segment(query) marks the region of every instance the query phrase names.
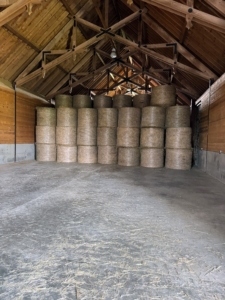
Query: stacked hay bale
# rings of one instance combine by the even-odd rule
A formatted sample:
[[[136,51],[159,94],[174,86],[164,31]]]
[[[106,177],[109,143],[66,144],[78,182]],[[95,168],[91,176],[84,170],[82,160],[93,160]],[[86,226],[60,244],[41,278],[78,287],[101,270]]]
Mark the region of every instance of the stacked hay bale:
[[[45,107],[37,107],[37,116],[36,137],[36,160],[45,162],[56,161],[56,150],[55,137],[56,115],[56,110],[55,108]]]
[[[139,146],[140,124],[141,112],[140,108],[130,107],[124,107],[119,109],[118,125],[117,132],[117,136],[118,156],[118,164],[124,166],[138,166],[139,164],[140,153]]]
[[[116,164],[117,162],[117,146],[116,148],[117,140],[117,118],[118,112],[116,108],[99,108],[98,111],[98,123],[97,134],[98,156],[98,163],[103,164]]]
[[[78,109],[78,121],[77,134],[78,156],[78,162],[81,163],[97,163],[97,110],[93,108],[82,108]]]
[[[94,97],[94,108],[111,108],[112,106],[112,98],[108,96],[102,95],[98,95]]]
[[[173,106],[176,104],[176,88],[172,85],[159,85],[161,86],[152,87],[151,100],[151,105],[154,106],[166,107]]]
[[[73,97],[72,104],[73,102],[73,107],[77,109],[82,108],[91,108],[92,106],[92,102],[90,96],[86,95],[74,95]]]
[[[77,154],[76,137],[77,115],[77,110],[71,107],[61,107],[57,109],[57,122],[56,133],[57,155],[57,162],[76,162],[77,160]]]
[[[157,106],[150,106],[142,109],[141,128],[141,137],[140,141],[141,151],[141,166],[145,167],[154,168],[162,168],[164,165],[164,134],[165,112],[165,108]]]
[[[128,95],[118,94],[120,95],[115,95],[113,98],[113,108],[115,108],[119,109],[123,107],[132,107],[132,97]]]
[[[191,167],[192,158],[191,139],[191,134],[192,132],[190,126],[190,106],[173,106],[168,108],[167,107],[166,118],[166,162],[165,164],[166,168],[182,170],[189,170]]]
[[[151,96],[148,94],[139,94],[141,95],[137,95],[133,97],[133,107],[143,108],[150,105]]]
[[[72,96],[68,95],[57,95],[55,98],[55,108],[64,107],[72,107]]]

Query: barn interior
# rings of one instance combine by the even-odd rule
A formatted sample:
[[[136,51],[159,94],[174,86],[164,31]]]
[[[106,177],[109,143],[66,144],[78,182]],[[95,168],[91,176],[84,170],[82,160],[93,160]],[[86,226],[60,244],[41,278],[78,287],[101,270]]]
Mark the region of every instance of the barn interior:
[[[224,299],[225,205],[224,201],[225,185],[225,2],[221,0],[58,0],[1,0],[0,5],[0,181],[1,192],[0,235],[0,299],[173,299]],[[42,111],[57,111],[57,96],[74,98],[84,95],[90,99],[93,107],[96,97],[112,97],[112,104],[118,96],[134,98],[148,95],[152,102],[154,90],[166,87],[175,89],[174,107],[188,110],[190,114],[191,142],[191,165],[186,169],[142,167],[141,163],[132,166],[117,164],[41,161],[37,159],[38,132],[35,127],[40,122],[37,107]],[[43,139],[48,135],[43,126]]]

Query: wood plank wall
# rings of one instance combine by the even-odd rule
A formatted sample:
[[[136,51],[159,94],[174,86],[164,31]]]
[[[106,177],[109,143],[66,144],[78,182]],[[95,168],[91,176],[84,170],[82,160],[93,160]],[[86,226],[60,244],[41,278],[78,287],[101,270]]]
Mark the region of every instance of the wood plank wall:
[[[225,154],[225,73],[219,80],[212,85],[211,90],[212,91],[208,90],[200,99],[202,104],[199,107],[199,117],[200,121],[199,128],[199,133],[198,148],[214,152],[217,152],[221,151]]]
[[[16,104],[16,144],[31,144],[35,143],[35,135],[36,113],[35,108],[38,106],[50,106],[46,102],[21,93],[17,91]],[[14,91],[10,89],[5,89],[4,87],[0,87],[0,144],[14,144],[15,138],[15,121],[14,116],[15,112],[14,101]]]

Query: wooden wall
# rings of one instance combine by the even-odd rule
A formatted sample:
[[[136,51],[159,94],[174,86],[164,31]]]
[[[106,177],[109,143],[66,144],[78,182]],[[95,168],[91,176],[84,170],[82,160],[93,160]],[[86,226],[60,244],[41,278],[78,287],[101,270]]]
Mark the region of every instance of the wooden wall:
[[[216,152],[223,151],[221,152],[225,153],[225,74],[219,80],[212,85],[211,89],[210,89],[198,100],[201,100],[201,104],[199,107],[199,131],[198,148],[209,151]]]
[[[30,95],[24,94],[20,92],[17,92],[16,101],[16,144],[31,144],[35,143],[35,129],[36,115],[35,108],[38,106],[48,106],[48,103],[45,102]],[[0,144],[14,144],[15,138],[15,121],[14,114],[15,116],[14,96],[15,98],[14,90],[6,88],[0,86]]]

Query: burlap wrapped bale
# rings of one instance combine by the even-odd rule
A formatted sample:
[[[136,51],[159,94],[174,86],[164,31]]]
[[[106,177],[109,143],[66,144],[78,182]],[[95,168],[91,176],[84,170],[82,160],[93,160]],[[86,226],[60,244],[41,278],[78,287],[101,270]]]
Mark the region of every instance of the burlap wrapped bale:
[[[54,144],[40,144],[36,143],[36,160],[42,162],[52,162],[56,161],[56,145]]]
[[[85,95],[74,95],[73,98],[73,107],[76,108],[91,108],[92,106],[92,101],[90,97],[91,96]]]
[[[137,95],[133,97],[133,107],[142,108],[143,108],[150,105],[151,95],[147,94],[139,94],[141,95]]]
[[[192,159],[192,150],[190,149],[166,149],[166,154],[165,167],[170,169],[181,170],[189,170],[191,169]]]
[[[57,126],[61,127],[65,127],[69,126],[76,127],[77,125],[77,110],[73,108],[67,108],[61,107],[57,109]]]
[[[191,147],[191,135],[192,131],[190,127],[184,127],[182,128],[167,128],[166,133],[166,148],[187,149],[190,149]]]
[[[139,148],[126,148],[120,147],[118,150],[118,165],[125,166],[138,166],[140,162],[140,152]]]
[[[56,126],[56,110],[55,108],[47,107],[38,107],[36,108],[37,112],[37,126]]]
[[[118,127],[117,130],[117,146],[120,147],[139,147],[139,134],[140,132],[139,128],[122,128]]]
[[[76,127],[61,127],[57,126],[56,129],[56,144],[63,145],[68,145],[72,146],[76,145]]]
[[[141,114],[141,110],[140,108],[132,107],[124,107],[120,109],[119,108],[118,121],[118,127],[129,128],[139,128],[140,126]]]
[[[41,144],[39,143],[48,144],[54,144],[56,139],[55,128],[54,126],[36,126],[36,143]]]
[[[164,167],[164,149],[152,148],[142,148],[141,151],[141,166],[151,168],[160,168]]]
[[[73,146],[57,145],[57,162],[61,162],[72,163],[77,161],[77,146]]]
[[[103,164],[117,164],[117,147],[115,146],[99,146],[98,149],[98,163]]]
[[[166,124],[165,122],[166,128],[167,128],[190,127],[190,107],[188,106],[170,106],[172,107],[168,107],[166,111]]]
[[[98,111],[98,127],[117,127],[118,120],[118,110],[115,108],[99,108]]]
[[[82,108],[78,109],[78,127],[97,127],[97,109],[91,108]]]
[[[113,98],[113,108],[117,108],[118,110],[118,108],[127,107],[131,107],[132,105],[132,97],[128,95],[124,95],[120,94],[122,95],[115,95]]]
[[[98,127],[97,130],[97,145],[100,146],[116,146],[117,142],[117,130],[116,128],[104,127]]]
[[[151,105],[154,106],[158,106],[165,107],[174,106],[176,103],[176,88],[172,85],[159,85],[161,86],[152,87],[151,101]]]
[[[164,107],[154,106],[150,106],[142,109],[141,127],[151,127],[164,128],[165,121],[165,117],[166,111]]]
[[[93,164],[97,163],[97,146],[78,146],[78,162],[81,163],[88,163]]]
[[[112,106],[112,98],[108,96],[102,95],[98,95],[94,97],[94,108],[111,108]]]
[[[68,95],[57,95],[55,98],[55,108],[64,107],[72,107],[72,96]]]
[[[163,148],[164,146],[164,129],[160,128],[141,128],[141,134],[140,143],[141,147],[154,148]]]
[[[93,146],[97,145],[97,128],[95,127],[78,127],[77,130],[77,145],[82,146]]]

